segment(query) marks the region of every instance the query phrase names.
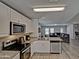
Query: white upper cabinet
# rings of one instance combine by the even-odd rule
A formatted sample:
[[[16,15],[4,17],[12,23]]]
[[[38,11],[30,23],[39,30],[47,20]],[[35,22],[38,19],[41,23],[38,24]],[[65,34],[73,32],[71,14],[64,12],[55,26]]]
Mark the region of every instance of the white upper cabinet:
[[[32,21],[28,19],[28,18],[14,10],[4,4],[0,2],[0,36],[2,36],[9,35],[10,31],[10,21],[13,22],[20,23],[21,24],[25,24],[26,26],[26,33],[31,32],[32,32],[33,25]]]
[[[18,23],[23,24],[22,20],[23,21],[22,17],[23,15],[22,16],[19,12],[17,16],[18,16]]]
[[[26,17],[20,14],[19,21],[19,23],[24,24],[26,24]]]
[[[10,13],[11,13],[10,17],[11,15],[11,21],[13,22],[17,22],[18,24],[19,20],[18,19],[19,15],[18,17],[18,12],[17,12],[14,10],[12,8]]]
[[[11,21],[14,22],[22,24],[25,24],[26,20],[27,20],[26,17],[16,11],[12,9],[11,10]]]
[[[26,29],[27,32],[32,32],[33,30],[33,25],[32,20],[30,20],[28,19],[26,26],[27,24]]]
[[[11,10],[11,20],[12,22],[16,22],[21,24],[25,24],[26,26],[26,33],[31,32],[32,28],[32,21],[30,20],[26,17],[12,9]]]
[[[10,8],[5,5],[4,4],[0,2],[0,36],[2,36],[9,35],[9,31],[10,23]]]

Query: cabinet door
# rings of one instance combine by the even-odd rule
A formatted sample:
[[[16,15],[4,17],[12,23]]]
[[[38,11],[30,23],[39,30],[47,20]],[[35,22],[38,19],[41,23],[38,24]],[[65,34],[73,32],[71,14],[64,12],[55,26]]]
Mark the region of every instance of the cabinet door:
[[[36,42],[33,42],[31,45],[31,53],[32,55],[35,51],[36,53]]]
[[[0,42],[0,51],[2,51],[2,42]]]
[[[51,51],[49,52],[54,53],[61,53],[61,43],[60,42],[56,43],[52,42],[54,43],[51,43],[51,48],[50,46],[51,50],[50,48]]]
[[[50,42],[48,41],[35,41],[32,45],[32,51],[33,53],[37,52],[42,53],[50,53]]]
[[[18,23],[19,22],[18,17],[18,12],[14,11],[16,10],[11,9],[11,13],[10,11],[11,15],[11,21],[13,22],[17,22]]]
[[[20,22],[21,24],[25,24],[25,17],[22,15],[20,15]]]
[[[17,18],[18,16],[18,23],[23,24],[22,22],[22,18],[23,14],[22,16],[19,12]]]
[[[20,54],[19,53],[12,59],[20,59]]]
[[[50,51],[50,42],[48,41],[38,41],[38,45],[37,48],[38,50],[36,51],[43,53],[49,53]]]
[[[30,28],[29,24],[30,20],[26,17],[24,17],[24,19],[26,27],[26,33],[30,32],[30,29],[29,26]]]
[[[23,18],[23,24],[25,24],[26,26],[27,22],[26,24],[27,20],[27,19],[24,15]]]
[[[10,23],[10,8],[5,5],[4,4],[0,2],[0,36],[9,35],[9,31]]]
[[[27,23],[26,31],[29,32],[30,32],[30,20],[28,20]]]
[[[27,27],[27,32],[31,32],[35,29],[33,29],[33,24],[32,20],[29,20],[29,18],[26,25],[27,25],[26,29]]]
[[[50,53],[50,42],[48,41],[44,41],[46,42],[42,42],[41,47],[42,45],[42,52]]]

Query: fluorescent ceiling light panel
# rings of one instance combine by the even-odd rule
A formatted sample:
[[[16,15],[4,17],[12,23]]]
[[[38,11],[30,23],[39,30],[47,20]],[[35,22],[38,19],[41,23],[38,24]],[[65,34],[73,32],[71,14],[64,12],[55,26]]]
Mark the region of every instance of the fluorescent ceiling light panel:
[[[33,10],[36,12],[44,12],[55,11],[63,11],[64,9],[64,7],[47,7],[49,8],[45,7],[46,8],[41,7],[43,8],[34,8]]]

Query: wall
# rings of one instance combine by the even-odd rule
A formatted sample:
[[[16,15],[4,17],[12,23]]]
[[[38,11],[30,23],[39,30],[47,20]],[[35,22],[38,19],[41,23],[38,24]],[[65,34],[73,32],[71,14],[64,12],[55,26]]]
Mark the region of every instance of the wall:
[[[70,23],[67,27],[67,33],[70,34],[70,38],[73,39],[75,39],[75,37],[74,33],[75,35],[74,30],[74,24],[79,24],[79,13],[73,17],[68,23]]]
[[[56,32],[60,32],[60,28],[61,28],[65,29],[62,31],[65,33],[67,33],[67,26],[42,26],[41,28],[41,32],[44,37],[45,33],[45,28],[52,28],[53,27],[55,31]]]
[[[72,23],[79,23],[79,13],[73,17],[69,22]]]
[[[38,19],[33,19],[33,30],[32,30],[34,33],[34,37],[38,37]]]
[[[73,28],[73,24],[68,24],[67,29],[67,33],[70,34],[70,39],[74,39]]]

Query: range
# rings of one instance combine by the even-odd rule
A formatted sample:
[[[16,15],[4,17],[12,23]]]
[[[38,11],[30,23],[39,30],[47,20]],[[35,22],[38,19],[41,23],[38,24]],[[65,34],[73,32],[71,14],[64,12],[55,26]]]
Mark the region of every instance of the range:
[[[30,44],[28,43],[22,44],[18,42],[16,41],[18,40],[13,40],[11,41],[7,41],[3,42],[3,50],[12,51],[20,51],[20,59],[28,59],[29,58],[31,53],[30,52]]]

